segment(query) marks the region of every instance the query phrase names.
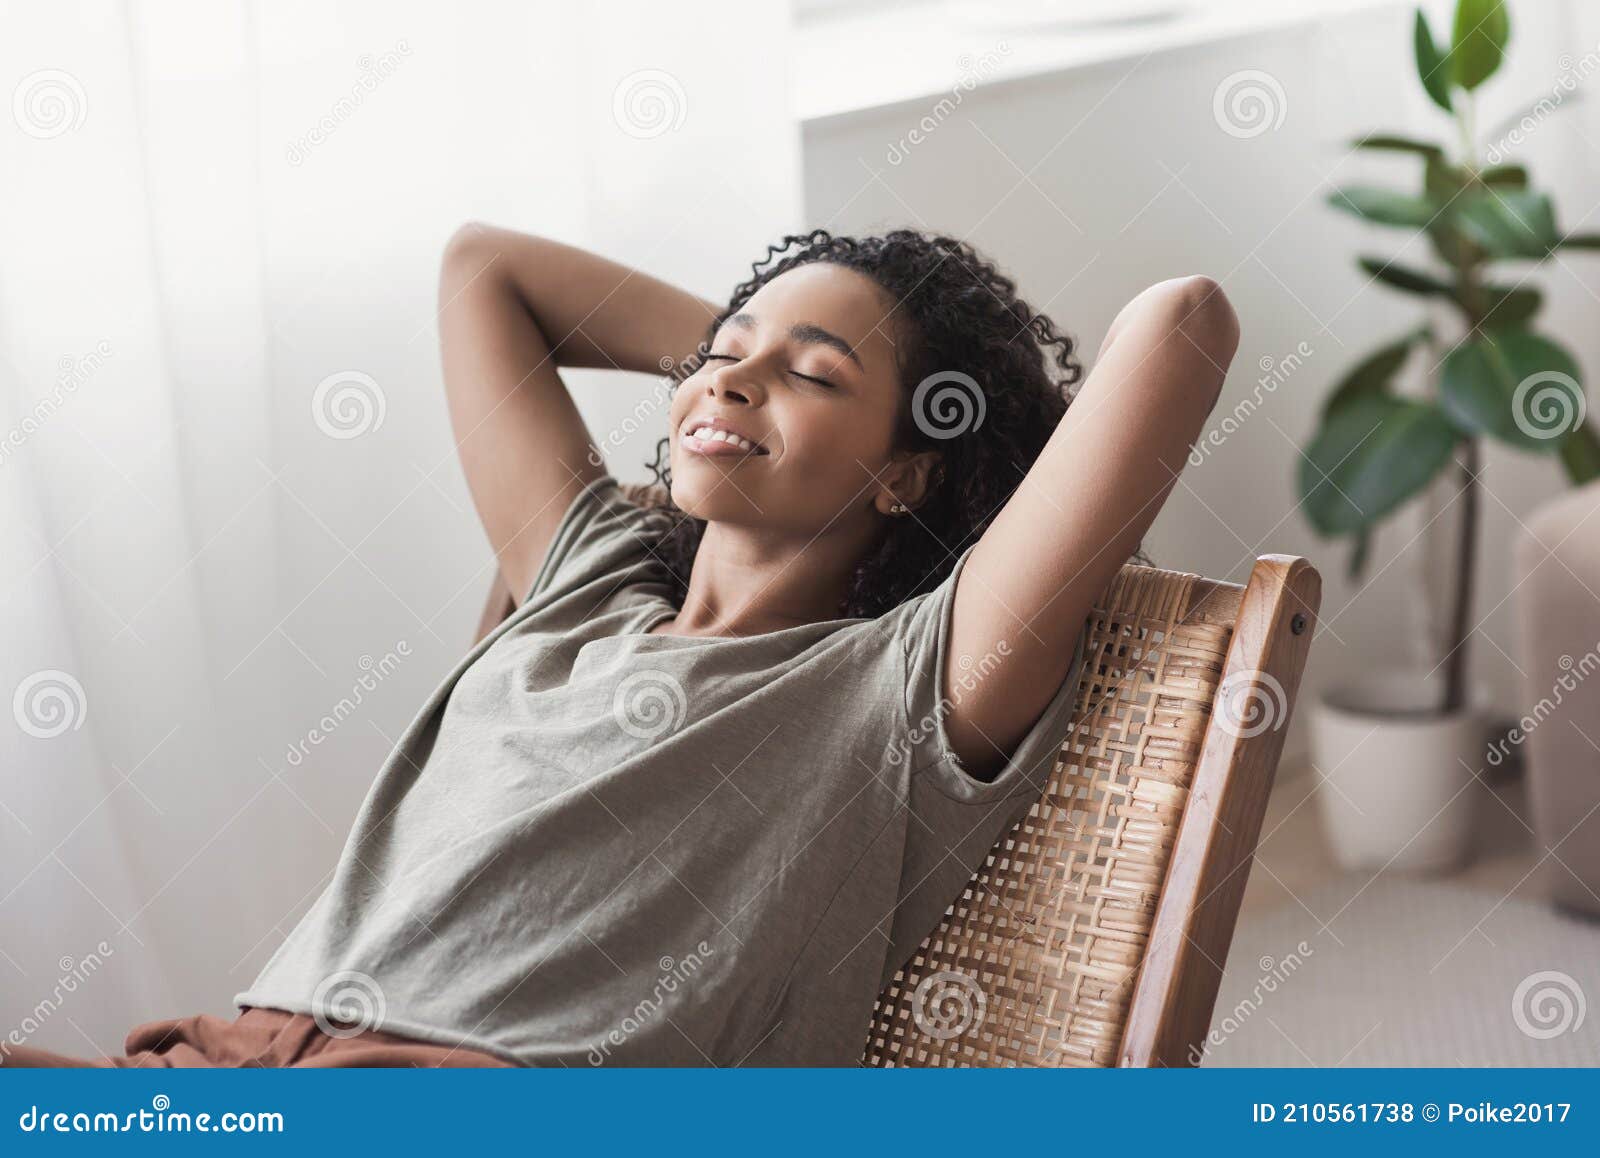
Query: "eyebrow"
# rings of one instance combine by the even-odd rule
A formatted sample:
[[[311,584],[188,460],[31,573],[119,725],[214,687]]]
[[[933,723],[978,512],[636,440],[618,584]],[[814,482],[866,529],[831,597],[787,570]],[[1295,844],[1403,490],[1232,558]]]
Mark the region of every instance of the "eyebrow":
[[[832,348],[845,355],[859,367],[864,368],[860,359],[850,344],[837,335],[813,323],[801,322],[790,325],[788,333],[791,339],[802,344],[819,344]],[[754,330],[759,322],[753,314],[741,312],[730,316],[725,323],[746,330]]]

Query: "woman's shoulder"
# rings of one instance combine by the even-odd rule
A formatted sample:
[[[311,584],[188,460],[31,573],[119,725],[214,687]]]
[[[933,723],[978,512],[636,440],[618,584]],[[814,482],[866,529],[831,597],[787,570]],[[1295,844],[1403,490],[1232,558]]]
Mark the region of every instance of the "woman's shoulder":
[[[665,567],[657,550],[660,540],[674,525],[669,512],[635,484],[622,484],[609,471],[587,482],[572,500],[557,527],[533,581],[522,600],[524,604],[539,597],[549,602],[595,583],[615,583],[627,577],[632,582],[648,571],[652,578]]]

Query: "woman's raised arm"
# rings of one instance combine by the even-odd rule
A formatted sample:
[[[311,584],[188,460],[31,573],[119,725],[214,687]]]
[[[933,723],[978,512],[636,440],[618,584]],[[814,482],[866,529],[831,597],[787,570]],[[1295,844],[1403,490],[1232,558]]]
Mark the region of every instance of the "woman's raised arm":
[[[511,593],[520,601],[537,572],[560,519],[581,488],[606,469],[556,368],[563,366],[606,368],[661,374],[664,357],[676,362],[695,351],[719,309],[715,304],[634,269],[553,240],[474,223],[459,228],[447,246],[442,263],[439,302],[442,361],[452,427],[473,500]]]
[[[1238,343],[1238,320],[1217,282],[1197,276],[1157,283],[1130,302],[1113,322],[1090,374],[1020,486],[980,539],[960,576],[954,602],[949,678],[961,671],[960,657],[981,658],[1006,641],[1006,660],[954,706],[945,726],[957,754],[975,776],[996,773],[1059,689],[1090,606],[1137,548],[1173,485],[1216,400]]]

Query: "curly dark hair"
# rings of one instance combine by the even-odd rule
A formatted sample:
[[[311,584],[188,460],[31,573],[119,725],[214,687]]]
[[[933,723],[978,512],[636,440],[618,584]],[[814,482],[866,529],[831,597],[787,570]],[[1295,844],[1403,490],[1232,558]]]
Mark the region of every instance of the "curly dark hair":
[[[929,492],[911,516],[889,520],[880,539],[857,566],[840,607],[840,617],[874,618],[941,583],[963,550],[981,535],[1036,460],[1070,404],[1072,387],[1082,376],[1073,341],[1016,295],[1016,284],[965,242],[941,235],[903,229],[866,237],[837,236],[819,229],[785,237],[752,266],[752,277],[735,288],[727,308],[710,325],[700,351],[676,368],[677,381],[697,370],[718,328],[766,283],[799,265],[826,261],[866,274],[892,298],[901,329],[896,351],[902,398],[894,439],[896,450],[941,452]],[[706,523],[683,513],[667,498],[667,511],[680,516],[657,549],[672,573],[678,601],[682,600]],[[916,387],[937,374],[941,382],[978,384],[981,397],[947,395],[941,400],[967,409],[958,437],[939,438],[941,414],[912,413]],[[662,438],[650,470],[670,491],[669,438]],[[938,394],[928,391],[934,408],[942,404]]]

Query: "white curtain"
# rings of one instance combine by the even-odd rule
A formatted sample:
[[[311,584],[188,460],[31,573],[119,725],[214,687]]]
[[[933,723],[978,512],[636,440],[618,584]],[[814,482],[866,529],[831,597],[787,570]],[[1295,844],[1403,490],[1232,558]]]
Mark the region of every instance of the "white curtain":
[[[132,1023],[205,1010],[223,1014],[325,882],[354,812],[385,754],[425,696],[465,648],[492,571],[455,459],[443,402],[434,311],[438,251],[455,225],[474,217],[579,243],[722,298],[774,236],[798,228],[798,137],[786,109],[786,5],[561,4],[32,3],[0,10],[0,322],[0,926],[0,1038],[81,1054],[116,1051]],[[660,431],[629,418],[654,381],[588,372],[567,377],[596,435],[618,438],[610,465],[623,478],[640,478]]]

